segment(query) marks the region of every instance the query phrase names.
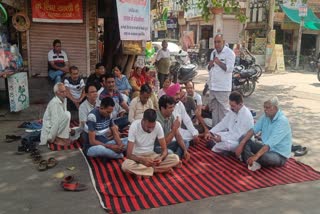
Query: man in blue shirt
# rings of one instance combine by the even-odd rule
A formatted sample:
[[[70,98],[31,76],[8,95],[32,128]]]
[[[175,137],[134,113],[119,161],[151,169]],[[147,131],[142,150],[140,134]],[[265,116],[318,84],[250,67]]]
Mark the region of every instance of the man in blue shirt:
[[[102,99],[101,103],[100,108],[96,108],[91,111],[88,116],[84,131],[85,146],[84,149],[87,156],[94,157],[104,157],[112,159],[124,158],[123,153],[127,147],[127,138],[120,139],[120,136],[118,130],[110,116],[112,112],[115,105],[114,101],[111,97],[107,97]],[[110,129],[114,140],[108,139],[107,134]]]
[[[291,155],[292,137],[291,127],[287,118],[279,108],[278,105],[278,97],[274,97],[264,103],[264,110],[265,114],[260,118],[253,128],[249,130],[245,136],[241,141],[235,152],[237,157],[241,156],[244,162],[248,164],[248,168],[254,171],[260,169],[262,165],[262,167],[266,167],[283,166]],[[261,138],[262,142],[255,142],[250,139],[255,134],[259,134],[257,133],[261,133]]]

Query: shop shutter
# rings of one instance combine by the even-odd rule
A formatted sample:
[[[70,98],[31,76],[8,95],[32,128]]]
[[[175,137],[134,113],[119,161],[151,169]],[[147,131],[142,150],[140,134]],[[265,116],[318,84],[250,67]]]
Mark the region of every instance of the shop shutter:
[[[239,39],[239,35],[241,31],[241,25],[238,20],[230,19],[231,20],[225,19],[223,22],[224,26],[223,27],[224,30],[223,35],[225,41],[230,44],[234,44],[240,42]]]
[[[30,61],[31,75],[35,74],[39,74],[42,76],[48,76],[48,61],[47,59],[48,53],[52,48],[52,43],[55,38],[61,40],[62,46],[62,50],[66,51],[69,61],[70,65],[74,65],[78,67],[80,72],[84,76],[91,72],[87,72],[87,62],[86,29],[86,24],[85,12],[82,24],[75,24],[45,23],[40,23],[32,22],[29,33],[30,49]],[[31,7],[28,14],[31,19]],[[85,8],[83,8],[83,11],[86,11]],[[85,7],[85,1],[83,7]]]

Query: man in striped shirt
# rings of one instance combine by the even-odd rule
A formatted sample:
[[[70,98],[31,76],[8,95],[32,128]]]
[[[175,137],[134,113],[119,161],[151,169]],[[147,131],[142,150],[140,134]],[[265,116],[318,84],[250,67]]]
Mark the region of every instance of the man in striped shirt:
[[[57,39],[53,41],[53,49],[48,52],[48,74],[50,79],[56,83],[61,82],[61,78],[64,74],[69,72],[69,64],[67,54],[62,50],[61,49],[61,41]]]
[[[84,136],[85,143],[84,150],[87,156],[94,157],[103,157],[113,159],[124,158],[123,153],[127,147],[127,138],[120,139],[120,136],[117,128],[114,124],[111,114],[115,105],[114,101],[111,97],[107,97],[101,100],[100,108],[96,108],[91,111],[88,116],[86,124],[84,130],[85,131]],[[107,135],[110,129],[114,140],[110,140]]]

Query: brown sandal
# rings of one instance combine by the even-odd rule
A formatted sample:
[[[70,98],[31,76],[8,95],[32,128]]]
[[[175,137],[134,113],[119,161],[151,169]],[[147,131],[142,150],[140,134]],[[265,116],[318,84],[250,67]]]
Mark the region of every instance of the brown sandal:
[[[46,160],[42,160],[39,162],[38,169],[40,171],[44,171],[48,169],[47,161]]]
[[[47,165],[49,169],[55,167],[58,163],[56,159],[52,157],[48,159],[47,164]]]

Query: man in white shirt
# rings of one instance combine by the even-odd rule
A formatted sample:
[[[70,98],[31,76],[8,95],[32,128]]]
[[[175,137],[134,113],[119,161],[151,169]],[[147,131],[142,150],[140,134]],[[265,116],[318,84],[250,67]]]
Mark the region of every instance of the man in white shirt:
[[[84,126],[87,121],[88,114],[94,109],[96,104],[96,100],[98,96],[97,91],[97,89],[94,83],[89,83],[89,84],[85,86],[85,88],[86,100],[80,105],[79,110],[79,123],[81,128],[84,128]]]
[[[242,95],[238,92],[232,92],[229,97],[229,102],[231,110],[226,115],[216,126],[211,129],[209,134],[206,135],[206,139],[210,139],[214,141],[216,145],[213,145],[212,151],[219,153],[221,152],[228,151],[234,152],[237,147],[238,147],[239,143],[239,139],[247,133],[254,125],[254,121],[251,113],[249,109],[243,104],[243,100]]]
[[[214,37],[215,50],[211,53],[210,60],[208,65],[209,75],[208,85],[210,92],[210,96],[212,112],[212,127],[219,123],[225,115],[229,110],[228,102],[228,98],[232,88],[232,74],[234,67],[235,59],[235,55],[233,51],[229,48],[224,45],[223,35],[219,34]]]
[[[66,89],[63,83],[57,83],[54,88],[55,97],[51,99],[47,107],[43,117],[43,126],[41,130],[41,137],[40,141],[41,141],[39,145],[46,145],[49,141],[49,143],[53,143],[61,145],[66,145],[70,143],[70,127],[69,129],[70,123],[71,115],[69,111],[67,111],[66,102]]]
[[[163,86],[164,81],[168,78],[169,74],[169,70],[171,62],[170,61],[170,53],[168,49],[167,50],[168,45],[167,41],[163,40],[162,43],[162,49],[161,49],[157,52],[155,65],[156,65],[157,70],[158,74],[158,78],[160,87],[160,90]]]
[[[127,150],[127,158],[122,164],[122,170],[127,173],[134,174],[138,176],[151,176],[155,173],[161,173],[172,172],[173,170],[172,168],[179,165],[179,157],[175,154],[168,154],[163,130],[159,122],[156,121],[157,117],[156,111],[152,109],[147,109],[143,115],[143,119],[135,120],[131,125],[129,131],[128,143]],[[154,145],[157,138],[161,146],[162,150],[161,154],[156,154],[154,151]]]
[[[69,72],[69,64],[67,54],[62,50],[61,49],[61,41],[57,39],[53,41],[53,49],[48,52],[48,75],[51,80],[54,81],[55,84],[59,82],[61,82],[61,78],[64,74]]]
[[[129,112],[128,119],[131,124],[134,120],[141,119],[142,119],[144,111],[147,109],[154,109],[153,103],[151,99],[150,98],[152,94],[152,88],[147,84],[141,86],[140,95],[132,100],[129,106]]]
[[[182,121],[187,128],[188,129],[179,128],[179,131],[182,136],[184,140],[188,141],[193,140],[193,143],[196,144],[199,142],[199,133],[197,129],[194,126],[191,119],[187,113],[184,105],[180,100],[180,87],[179,83],[176,83],[168,88],[166,91],[166,95],[173,97],[176,103],[175,108],[173,112],[174,117],[176,118],[178,117],[180,121],[180,124]]]
[[[202,99],[201,95],[196,92],[195,93],[194,84],[192,81],[188,81],[190,82],[185,83],[186,90],[189,97],[192,97],[196,105],[196,111],[194,112],[192,112],[192,118],[191,118],[192,120],[195,115],[196,119],[195,121],[200,123],[203,128],[204,132],[206,133],[209,131],[205,122],[202,116],[202,108],[203,106]]]

